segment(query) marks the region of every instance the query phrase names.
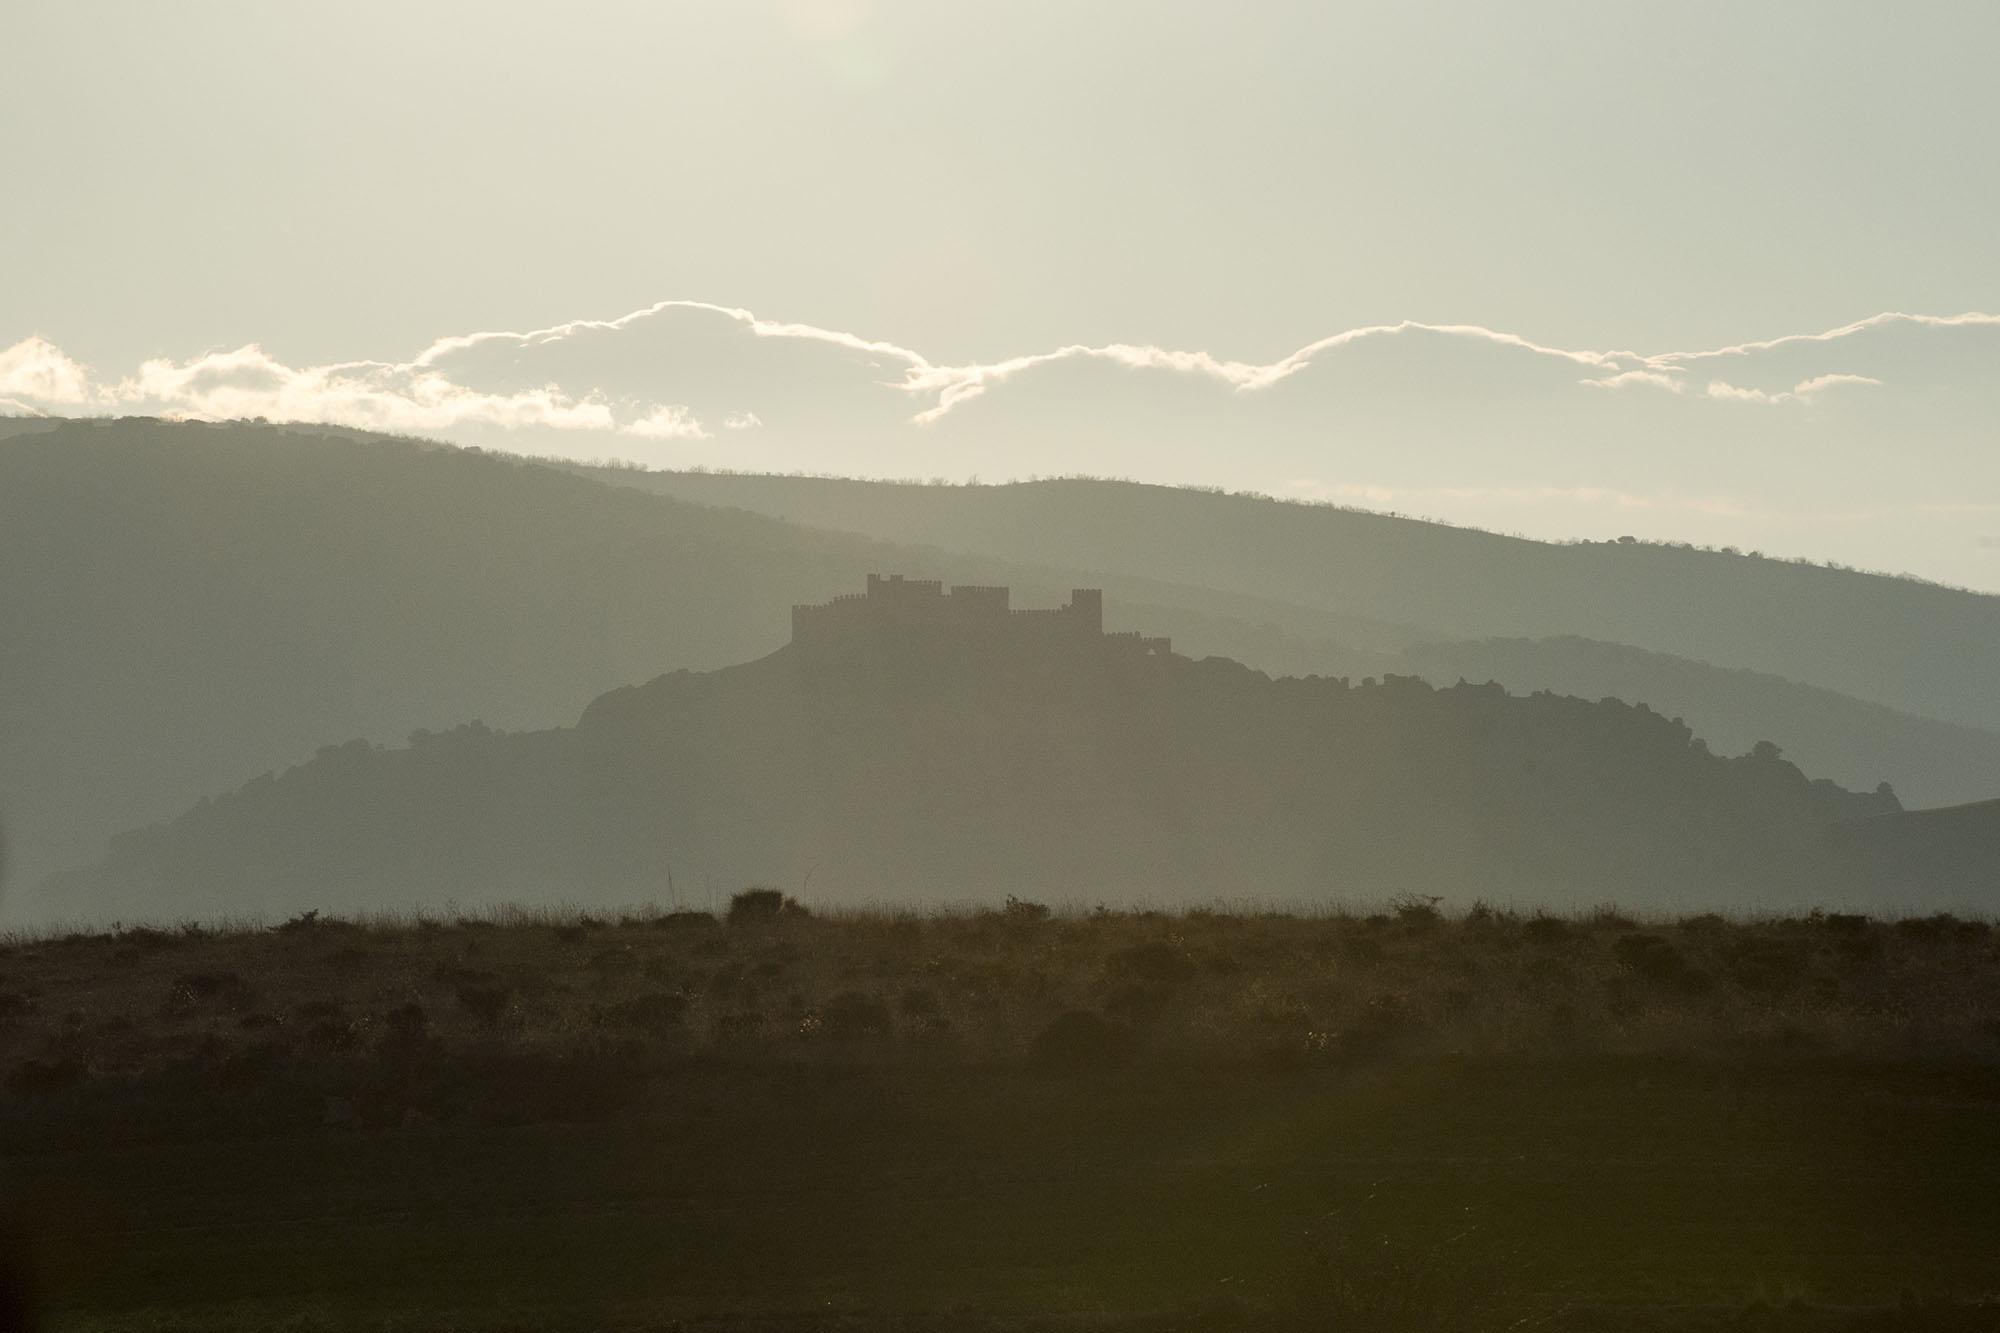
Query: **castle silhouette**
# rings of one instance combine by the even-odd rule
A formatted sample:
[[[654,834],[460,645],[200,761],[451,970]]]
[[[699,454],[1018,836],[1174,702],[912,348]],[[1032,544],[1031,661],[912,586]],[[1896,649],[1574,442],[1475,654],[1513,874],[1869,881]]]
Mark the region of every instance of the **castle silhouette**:
[[[942,581],[870,573],[865,593],[837,595],[825,604],[792,606],[792,644],[808,650],[866,646],[879,647],[899,642],[954,642],[990,648],[1019,646],[1055,649],[1106,649],[1165,657],[1171,654],[1170,638],[1141,635],[1134,631],[1104,632],[1101,589],[1072,589],[1069,603],[1050,609],[1012,608],[1010,587],[961,585],[946,588]]]

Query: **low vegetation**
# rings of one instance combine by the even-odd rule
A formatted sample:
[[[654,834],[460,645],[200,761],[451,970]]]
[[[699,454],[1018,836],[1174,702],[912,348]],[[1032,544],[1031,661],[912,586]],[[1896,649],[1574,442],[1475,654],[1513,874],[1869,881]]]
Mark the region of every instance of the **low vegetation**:
[[[1822,914],[1759,920],[1457,910],[1414,896],[1366,913],[1052,911],[1028,900],[969,914],[827,912],[760,889],[720,909],[343,920],[307,913],[276,924],[13,937],[0,949],[0,1226],[27,1239],[50,1328],[62,1330],[764,1330],[1264,1330],[1945,1333],[1991,1327],[2000,1237],[2000,931],[1980,919]]]
[[[171,1134],[176,1110],[212,1128],[464,1116],[511,1119],[600,1114],[632,1103],[683,1065],[1020,1069],[1099,1074],[1116,1068],[1241,1070],[1248,1077],[1307,1075],[1388,1061],[1662,1059],[1721,1062],[1822,1060],[2000,1064],[2000,932],[1985,921],[1938,915],[1886,921],[1837,912],[1758,920],[1634,918],[1609,908],[1565,917],[1475,908],[1456,915],[1414,896],[1378,912],[1287,915],[1221,910],[1060,913],[1014,898],[999,910],[955,914],[813,913],[775,889],[749,889],[721,912],[499,913],[448,919],[332,920],[310,912],[271,928],[141,928],[12,939],[0,952],[0,1063],[8,1095],[0,1128],[19,1137]]]

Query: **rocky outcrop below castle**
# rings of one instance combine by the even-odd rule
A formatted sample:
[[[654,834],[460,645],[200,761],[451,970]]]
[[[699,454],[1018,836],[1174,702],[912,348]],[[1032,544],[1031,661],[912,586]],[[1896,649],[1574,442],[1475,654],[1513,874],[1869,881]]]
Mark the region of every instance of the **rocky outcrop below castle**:
[[[126,918],[504,902],[705,902],[749,883],[772,883],[822,902],[932,904],[1020,895],[1055,901],[1305,901],[1417,893],[1556,906],[1600,903],[1693,908],[1851,902],[1873,890],[1832,850],[1827,831],[1841,821],[1896,811],[1895,797],[1813,782],[1769,747],[1736,759],[1713,754],[1683,725],[1638,706],[1464,685],[1439,690],[1414,679],[1270,678],[1222,658],[1198,661],[1110,640],[997,648],[974,634],[870,634],[804,639],[759,661],[707,673],[678,672],[597,698],[573,727],[507,735],[473,725],[387,749],[357,742],[203,804],[169,825],[124,836],[104,864],[54,883],[53,911]]]

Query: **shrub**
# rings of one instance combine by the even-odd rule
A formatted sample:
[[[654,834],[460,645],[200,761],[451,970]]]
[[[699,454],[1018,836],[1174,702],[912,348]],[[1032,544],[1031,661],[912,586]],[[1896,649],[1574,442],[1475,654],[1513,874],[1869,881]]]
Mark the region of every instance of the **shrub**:
[[[1407,1003],[1401,995],[1386,993],[1373,996],[1340,1037],[1341,1054],[1354,1058],[1368,1058],[1383,1055],[1415,1026]]]
[[[1106,972],[1114,978],[1163,986],[1176,985],[1192,977],[1197,969],[1196,964],[1184,951],[1162,941],[1152,941],[1115,950],[1106,958]]]
[[[183,1013],[209,1003],[215,1003],[231,1008],[246,1008],[251,1000],[251,990],[242,978],[232,971],[181,974],[174,979],[169,989],[167,1004],[168,1012]]]
[[[1708,977],[1690,964],[1670,940],[1658,934],[1631,933],[1623,935],[1613,944],[1612,954],[1620,964],[1646,981],[1692,993],[1708,988]]]
[[[1067,1011],[1055,1018],[1035,1036],[1031,1050],[1031,1064],[1036,1068],[1059,1073],[1080,1073],[1115,1067],[1129,1061],[1136,1052],[1136,1041],[1127,1029],[1088,1011]]]
[[[1559,945],[1569,939],[1571,932],[1569,925],[1561,919],[1544,915],[1537,915],[1526,922],[1522,928],[1523,938],[1537,945]]]
[[[721,924],[712,913],[695,910],[674,910],[651,921],[652,928],[666,930],[712,929]]]
[[[1439,896],[1405,893],[1392,900],[1391,905],[1398,922],[1413,929],[1428,930],[1438,925],[1442,919],[1439,906],[1443,899]]]
[[[513,997],[510,988],[497,982],[465,982],[456,987],[455,995],[460,1005],[489,1026],[496,1023]]]
[[[1985,928],[1981,922],[1962,919],[1950,913],[1937,913],[1926,917],[1901,919],[1896,923],[1897,929],[1906,935],[1920,940],[1935,941],[1956,937],[1970,938],[1984,934]]]
[[[1741,940],[1730,958],[1729,975],[1742,989],[1761,994],[1778,994],[1792,989],[1807,970],[1810,960],[1805,951],[1779,939],[1753,939]]]
[[[893,1021],[888,1007],[875,996],[849,991],[834,995],[821,1009],[822,1029],[828,1036],[846,1038],[884,1035],[893,1029]]]
[[[381,1054],[397,1057],[412,1057],[422,1052],[428,1043],[429,1018],[423,1007],[413,1002],[392,1008],[381,1017],[384,1031],[380,1044]]]
[[[799,918],[811,915],[807,908],[773,888],[763,887],[752,887],[732,895],[726,918],[733,925],[771,923],[783,918]]]

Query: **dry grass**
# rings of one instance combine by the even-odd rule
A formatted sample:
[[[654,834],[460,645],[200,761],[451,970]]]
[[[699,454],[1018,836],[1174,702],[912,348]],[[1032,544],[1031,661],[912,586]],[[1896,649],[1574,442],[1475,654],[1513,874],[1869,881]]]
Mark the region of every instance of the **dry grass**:
[[[1033,904],[960,914],[666,913],[635,911],[613,918],[520,909],[452,919],[298,920],[273,927],[147,929],[9,938],[0,948],[0,1076],[12,1105],[89,1085],[175,1075],[248,1089],[300,1078],[333,1087],[347,1070],[476,1063],[606,1062],[634,1078],[680,1061],[996,1066],[1036,1062],[1061,1072],[1121,1064],[1253,1066],[1278,1071],[1415,1057],[2000,1060],[2000,935],[1986,922],[1940,916],[1892,922],[1837,915],[1761,920],[1636,920],[1609,909],[1575,917],[1528,916],[1479,908],[1450,917],[1419,899],[1380,913],[1306,916],[1216,911],[1050,913]]]

